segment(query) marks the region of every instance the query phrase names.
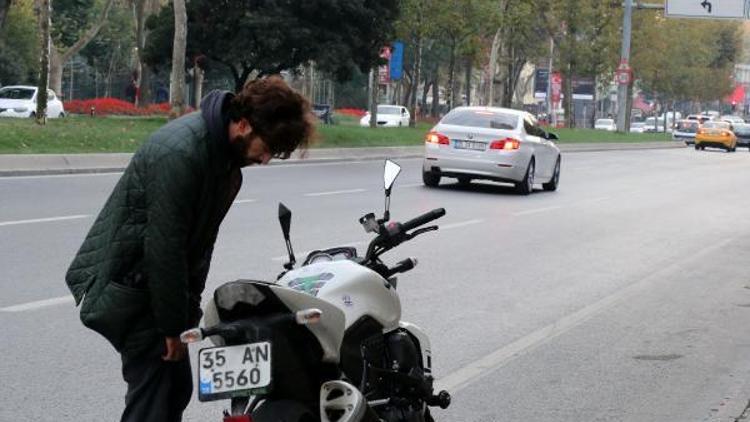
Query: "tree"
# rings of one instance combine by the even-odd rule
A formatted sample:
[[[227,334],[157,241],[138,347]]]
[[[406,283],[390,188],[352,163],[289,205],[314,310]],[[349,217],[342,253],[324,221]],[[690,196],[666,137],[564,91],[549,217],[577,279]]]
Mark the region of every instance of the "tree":
[[[34,13],[34,5],[32,0],[18,0],[13,2],[13,7],[9,10],[5,20],[5,24],[0,30],[0,85],[23,83],[36,84],[38,75],[39,55],[39,46],[38,33],[27,29],[37,27],[38,23]]]
[[[733,88],[731,77],[734,63],[740,51],[739,24],[731,22],[725,22],[667,19],[657,12],[647,12],[634,17],[633,36],[632,63],[638,83],[642,90],[653,96],[658,106],[670,104],[675,101],[686,100],[701,102],[719,100],[729,94]],[[675,42],[675,40],[690,40],[690,42]]]
[[[114,4],[114,0],[106,0],[100,9],[96,8],[94,0],[56,0],[52,16],[52,41],[50,51],[50,65],[49,76],[50,86],[55,93],[61,95],[63,65],[72,57],[80,51],[94,38],[105,23],[108,15]]]
[[[44,125],[46,122],[48,91],[48,76],[51,40],[51,0],[38,0],[35,6],[38,20],[39,30],[40,52],[40,60],[39,75],[37,89],[35,119],[37,124]]]
[[[185,73],[185,54],[187,38],[187,16],[185,4],[185,0],[173,0],[174,10],[175,32],[174,36],[172,60],[172,68],[170,82],[170,98],[171,116],[176,117],[184,113],[186,107],[184,95]]]
[[[4,25],[8,12],[13,3],[12,0],[0,0],[0,29],[2,29]]]
[[[108,15],[108,23],[100,30],[95,38],[82,49],[79,53],[105,82],[104,97],[112,96],[112,77],[116,74],[122,74],[124,69],[129,69],[131,56],[135,46],[135,35],[132,10],[122,7],[114,7]],[[114,89],[121,90],[121,85]]]
[[[187,4],[188,26],[187,56],[205,55],[208,66],[214,65],[222,67],[232,75],[236,90],[240,89],[251,74],[259,77],[287,70],[294,71],[302,64],[314,61],[318,70],[328,73],[338,80],[346,80],[350,78],[355,67],[364,72],[379,61],[379,50],[392,39],[394,21],[398,13],[397,0],[376,1],[372,0],[318,0],[301,2],[294,0],[193,0]],[[164,9],[156,17],[147,21],[147,26],[152,32],[145,49],[146,62],[157,67],[169,66],[169,58],[163,52],[170,51],[174,28],[170,18],[171,12]]]
[[[448,107],[453,108],[455,103],[456,77],[455,79],[457,58],[460,53],[473,50],[473,44],[478,38],[482,38],[490,28],[496,27],[492,19],[493,14],[496,10],[493,1],[485,0],[436,0],[432,3],[439,8],[433,22],[436,30],[446,42],[449,50],[447,94]]]

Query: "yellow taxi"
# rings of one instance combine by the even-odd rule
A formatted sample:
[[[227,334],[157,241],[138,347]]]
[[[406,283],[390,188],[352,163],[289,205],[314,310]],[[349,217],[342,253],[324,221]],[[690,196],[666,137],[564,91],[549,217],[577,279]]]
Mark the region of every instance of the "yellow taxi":
[[[736,150],[737,138],[733,131],[730,123],[723,121],[706,121],[698,130],[695,137],[695,150],[703,150],[707,147],[720,148],[732,153]]]

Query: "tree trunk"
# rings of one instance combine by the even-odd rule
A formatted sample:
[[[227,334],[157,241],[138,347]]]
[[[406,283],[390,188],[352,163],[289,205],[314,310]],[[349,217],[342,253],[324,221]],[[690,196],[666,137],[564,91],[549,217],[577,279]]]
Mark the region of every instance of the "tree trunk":
[[[487,103],[488,107],[492,107],[494,102],[494,91],[495,79],[497,60],[497,56],[500,42],[501,28],[498,28],[493,39],[490,53],[489,72],[489,85]]]
[[[464,90],[466,99],[464,104],[468,106],[471,105],[471,95],[472,83],[471,79],[473,67],[472,65],[472,61],[471,57],[466,57],[465,72],[465,83]]]
[[[429,90],[431,86],[431,82],[425,81],[422,91],[421,102],[423,109],[421,110],[423,116],[426,115],[426,111],[424,108],[426,107],[427,101],[427,97]]]
[[[12,0],[0,0],[0,30],[3,28],[6,17],[12,3]]]
[[[143,55],[148,34],[145,28],[145,22],[149,16],[158,13],[161,6],[160,0],[133,0],[133,5],[136,34],[136,45],[137,51],[135,69],[132,69],[136,76],[136,84],[139,94],[136,99],[136,105],[144,105],[152,102],[153,95],[151,88],[151,81],[154,71],[144,63]]]
[[[449,109],[453,109],[455,104],[455,91],[454,93],[455,85],[455,73],[456,51],[456,44],[455,39],[451,45],[450,53],[449,70],[449,75],[447,89],[447,104]]]
[[[567,128],[575,128],[575,114],[573,108],[574,103],[573,98],[573,79],[575,75],[574,66],[572,63],[568,62],[566,67],[567,72],[564,76],[563,86],[564,84],[565,116],[565,124]]]
[[[411,107],[409,125],[411,127],[416,127],[417,119],[418,119],[417,102],[418,87],[420,79],[422,48],[422,38],[420,34],[417,38],[416,42],[413,77],[413,82],[410,90],[411,94],[410,109]]]
[[[49,77],[50,87],[57,95],[62,95],[62,79],[63,67],[72,57],[83,49],[94,38],[105,23],[115,0],[107,0],[101,15],[97,17],[92,26],[88,28],[72,46],[63,51],[58,46],[52,46],[50,56],[51,60],[50,65],[50,73]]]
[[[63,57],[55,46],[51,43],[50,47],[49,58],[49,86],[59,97],[65,97],[62,91],[62,83],[64,64]]]
[[[591,116],[590,121],[591,128],[593,128],[595,125],[597,106],[597,78],[598,77],[594,76],[593,91],[593,99],[592,103],[594,108]]]
[[[170,118],[176,118],[183,114],[186,108],[185,101],[185,54],[187,34],[187,17],[186,13],[185,0],[173,0],[174,10],[175,28],[173,44],[172,67],[170,81]]]
[[[439,94],[439,90],[438,75],[436,71],[434,78],[432,82],[432,98],[431,117],[435,118],[439,117],[440,111]]]
[[[38,91],[37,96],[37,106],[35,111],[36,119],[36,123],[40,125],[45,125],[46,121],[48,92],[47,93],[48,86],[50,49],[51,41],[50,33],[51,27],[51,0],[37,0],[35,6],[40,32],[39,31],[40,53],[40,72],[37,87]]]
[[[194,95],[194,107],[196,110],[200,109],[200,102],[202,98],[202,94],[204,75],[204,71],[198,66],[197,60],[193,68],[193,77],[194,89],[193,88]]]

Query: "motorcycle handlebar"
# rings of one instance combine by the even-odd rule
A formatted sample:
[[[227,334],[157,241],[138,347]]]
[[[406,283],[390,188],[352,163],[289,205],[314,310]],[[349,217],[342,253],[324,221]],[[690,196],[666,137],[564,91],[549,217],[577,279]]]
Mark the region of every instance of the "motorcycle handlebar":
[[[445,215],[446,213],[444,208],[437,208],[403,223],[401,225],[402,231],[408,231],[418,227],[424,225]]]

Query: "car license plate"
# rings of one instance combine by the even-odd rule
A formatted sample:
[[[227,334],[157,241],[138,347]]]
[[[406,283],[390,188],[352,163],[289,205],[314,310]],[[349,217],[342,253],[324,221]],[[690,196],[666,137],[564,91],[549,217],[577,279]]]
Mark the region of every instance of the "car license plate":
[[[477,142],[461,140],[454,140],[454,148],[459,149],[465,149],[483,151],[486,149],[486,144],[482,142]]]
[[[230,398],[235,396],[250,395],[267,392],[271,384],[271,342],[259,342],[250,344],[231,346],[207,348],[200,350],[198,359],[199,389],[199,401],[209,401]]]

